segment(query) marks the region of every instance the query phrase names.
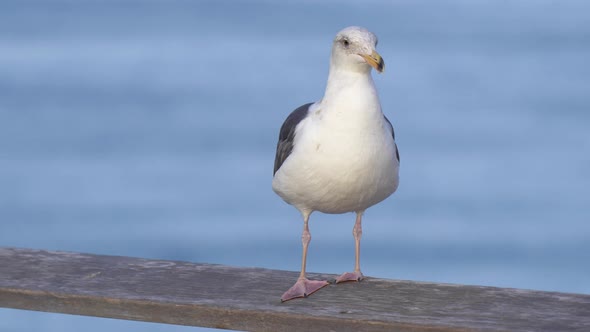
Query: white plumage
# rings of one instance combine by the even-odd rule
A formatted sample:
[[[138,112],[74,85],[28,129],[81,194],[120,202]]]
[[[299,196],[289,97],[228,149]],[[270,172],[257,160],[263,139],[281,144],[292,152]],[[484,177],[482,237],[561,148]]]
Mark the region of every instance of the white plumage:
[[[329,213],[357,212],[357,222],[353,231],[357,245],[357,262],[355,278],[360,280],[359,252],[362,214],[367,208],[380,202],[392,194],[398,187],[399,156],[394,138],[393,128],[382,112],[379,99],[371,74],[371,66],[380,71],[383,67],[383,61],[375,49],[378,40],[374,34],[361,27],[349,27],[338,33],[333,43],[329,76],[324,96],[320,101],[298,109],[286,120],[281,129],[275,164],[275,172],[272,184],[273,190],[288,203],[296,207],[302,214],[304,221],[302,274],[299,281],[282,297],[284,301],[297,297],[306,296],[326,284],[306,285],[311,282],[305,278],[305,263],[308,243],[311,238],[307,224],[310,214],[314,211]]]
[[[333,102],[326,98],[310,107],[309,114],[297,127],[292,152],[277,172],[273,180],[273,190],[286,201],[302,211],[318,211],[326,213],[340,213],[361,211],[385,199],[396,190],[398,183],[398,171],[399,163],[395,157],[396,149],[391,130],[381,111],[375,89],[369,75],[363,77],[329,77],[333,79],[351,81],[346,89],[342,89],[341,94],[332,96]],[[365,105],[355,103],[354,96],[365,95],[369,102]]]

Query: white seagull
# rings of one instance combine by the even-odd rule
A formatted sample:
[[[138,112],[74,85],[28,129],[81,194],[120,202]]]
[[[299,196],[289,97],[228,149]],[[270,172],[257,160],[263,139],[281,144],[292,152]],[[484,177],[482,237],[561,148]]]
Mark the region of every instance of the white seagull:
[[[363,214],[366,209],[382,201],[397,190],[399,179],[399,156],[392,125],[382,112],[379,99],[371,74],[371,66],[381,73],[384,68],[384,62],[376,50],[377,36],[364,28],[353,26],[341,30],[334,39],[331,54],[329,75],[324,96],[320,101],[303,105],[290,114],[281,127],[277,147],[272,188],[282,199],[299,210],[304,220],[302,239],[303,248],[301,271],[299,278],[293,286],[282,295],[281,301],[307,296],[327,285],[329,281],[313,281],[306,278],[306,257],[311,236],[308,226],[309,217],[313,211],[334,214],[356,212],[356,220],[353,230],[355,242],[355,267],[353,272],[343,273],[335,282],[360,281],[363,277],[360,268],[360,240],[362,233],[361,223]]]

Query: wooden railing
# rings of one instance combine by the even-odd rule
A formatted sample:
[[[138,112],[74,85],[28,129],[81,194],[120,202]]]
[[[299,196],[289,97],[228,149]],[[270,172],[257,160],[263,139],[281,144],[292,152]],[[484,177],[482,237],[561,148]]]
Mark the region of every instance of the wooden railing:
[[[560,293],[489,287],[442,284],[369,278],[359,283],[348,283],[328,286],[306,299],[299,299],[281,303],[280,296],[297,278],[298,273],[257,268],[243,268],[194,263],[25,249],[0,248],[0,307],[205,327],[258,331],[455,331],[476,330],[509,331],[590,331],[590,295]],[[330,275],[310,274],[311,278],[334,278]]]

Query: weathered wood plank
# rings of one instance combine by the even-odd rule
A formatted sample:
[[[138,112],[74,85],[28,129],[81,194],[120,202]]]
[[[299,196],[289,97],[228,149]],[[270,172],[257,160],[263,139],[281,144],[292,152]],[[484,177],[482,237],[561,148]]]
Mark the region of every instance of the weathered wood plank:
[[[572,294],[486,287],[427,283],[369,278],[362,282],[328,286],[307,299],[302,299],[281,303],[279,297],[295,280],[297,273],[256,268],[242,268],[193,263],[24,249],[0,248],[0,307],[166,323],[231,329],[265,331],[385,331],[451,331],[474,330],[507,331],[590,331],[590,295]],[[313,279],[321,276],[310,274]]]

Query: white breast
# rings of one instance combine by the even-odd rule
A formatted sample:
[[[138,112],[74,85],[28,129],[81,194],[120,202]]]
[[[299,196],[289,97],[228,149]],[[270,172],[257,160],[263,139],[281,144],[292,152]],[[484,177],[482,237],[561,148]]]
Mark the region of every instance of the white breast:
[[[309,116],[300,123],[296,132],[293,151],[275,175],[273,182],[273,188],[284,200],[302,210],[329,213],[338,213],[361,211],[385,199],[397,189],[399,164],[396,158],[396,149],[389,126],[383,117],[375,90],[371,82],[359,81],[338,90],[343,94],[336,96],[328,96],[311,107]]]

